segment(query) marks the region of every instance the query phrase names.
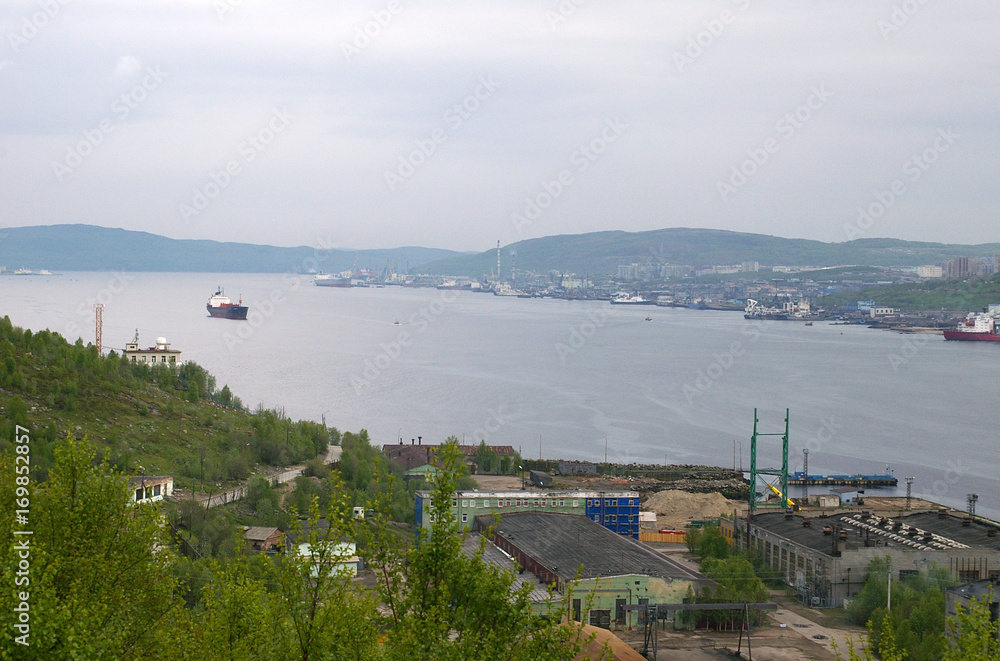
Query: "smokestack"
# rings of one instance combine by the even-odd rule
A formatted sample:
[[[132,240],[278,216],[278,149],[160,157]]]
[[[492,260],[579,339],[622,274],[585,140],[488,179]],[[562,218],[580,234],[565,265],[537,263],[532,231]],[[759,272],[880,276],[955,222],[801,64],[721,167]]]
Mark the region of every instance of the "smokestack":
[[[422,436],[418,436],[418,445],[422,445]]]
[[[411,446],[414,445],[415,439],[411,438]]]

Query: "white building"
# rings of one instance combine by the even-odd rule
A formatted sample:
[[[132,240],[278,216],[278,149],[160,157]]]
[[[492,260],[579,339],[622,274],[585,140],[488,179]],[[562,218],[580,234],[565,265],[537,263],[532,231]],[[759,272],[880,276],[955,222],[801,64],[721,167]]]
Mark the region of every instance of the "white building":
[[[129,478],[130,487],[133,491],[133,502],[138,503],[158,502],[172,495],[173,489],[173,476],[137,476]]]
[[[918,277],[929,278],[939,278],[944,276],[943,267],[932,265],[926,265],[916,267],[916,273]]]
[[[158,363],[173,366],[179,362],[180,350],[171,349],[169,344],[164,337],[157,337],[155,346],[143,349],[139,348],[138,339],[138,332],[137,330],[133,341],[126,344],[123,354],[127,360],[133,363],[139,363],[152,365]]]
[[[869,309],[869,314],[871,318],[874,318],[880,316],[892,315],[896,313],[895,309],[890,307],[880,306],[871,306]]]

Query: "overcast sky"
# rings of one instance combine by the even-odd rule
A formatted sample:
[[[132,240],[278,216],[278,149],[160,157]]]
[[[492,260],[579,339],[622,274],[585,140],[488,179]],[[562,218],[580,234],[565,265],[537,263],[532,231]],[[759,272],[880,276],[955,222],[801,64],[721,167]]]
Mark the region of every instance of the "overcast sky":
[[[280,245],[313,245],[326,240],[347,249],[420,245],[476,251],[526,238],[609,229],[642,230],[677,226],[715,228],[833,241],[880,236],[970,244],[998,240],[1000,129],[1000,3],[920,0],[739,1],[479,0],[383,0],[364,2],[241,0],[5,0],[0,9],[0,227],[77,222],[148,231],[176,238],[200,238]]]

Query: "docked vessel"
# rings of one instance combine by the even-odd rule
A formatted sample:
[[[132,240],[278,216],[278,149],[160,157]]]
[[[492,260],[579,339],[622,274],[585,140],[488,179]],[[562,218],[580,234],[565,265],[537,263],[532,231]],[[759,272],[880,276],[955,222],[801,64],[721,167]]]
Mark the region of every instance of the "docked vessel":
[[[647,299],[637,294],[633,295],[626,292],[618,292],[610,301],[611,304],[618,305],[656,305],[656,300]]]
[[[232,303],[229,297],[225,296],[223,289],[219,287],[216,293],[211,296],[206,307],[211,317],[241,320],[247,319],[248,307],[242,305],[242,298],[237,304]]]
[[[352,286],[352,278],[348,275],[342,274],[335,274],[319,273],[314,278],[314,283],[316,286],[329,287],[348,288]]]
[[[747,299],[744,315],[745,319],[760,320],[788,320],[788,312],[775,308],[762,305],[757,301],[753,299]]]
[[[1000,341],[1000,335],[998,331],[995,316],[988,314],[982,314],[970,313],[963,321],[959,323],[956,329],[944,331],[945,340],[980,341]]]

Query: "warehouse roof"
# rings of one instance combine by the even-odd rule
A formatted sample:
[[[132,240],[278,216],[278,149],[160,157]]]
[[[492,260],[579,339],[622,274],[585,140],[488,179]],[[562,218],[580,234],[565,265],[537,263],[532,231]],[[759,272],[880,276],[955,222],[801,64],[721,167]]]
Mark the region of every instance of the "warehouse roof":
[[[526,512],[501,515],[495,533],[565,581],[581,578],[591,578],[634,574],[673,579],[708,582],[705,577],[661,553],[629,537],[617,534],[585,517],[563,514]],[[491,517],[477,517],[487,527],[493,522]],[[582,567],[579,577],[576,572]]]
[[[525,585],[531,585],[531,590],[529,596],[530,600],[535,603],[544,603],[550,599],[547,586],[530,573],[523,572],[515,574],[514,589],[519,590]],[[517,572],[515,560],[486,539],[482,557],[483,561],[509,571]],[[462,551],[467,557],[472,557],[478,552],[480,545],[484,543],[482,536],[477,533],[470,533],[463,537]]]
[[[862,512],[849,514],[839,513],[827,516],[805,517],[798,515],[787,516],[781,512],[758,514],[753,519],[754,525],[786,538],[793,542],[823,553],[832,554],[834,542],[832,533],[823,534],[824,526],[838,526],[847,533],[845,549],[850,550],[870,546],[905,548],[924,551],[940,551],[965,548],[1000,550],[1000,526],[980,520],[969,522],[967,517],[949,513],[928,512],[924,511],[894,516]],[[802,525],[808,518],[810,525]]]

